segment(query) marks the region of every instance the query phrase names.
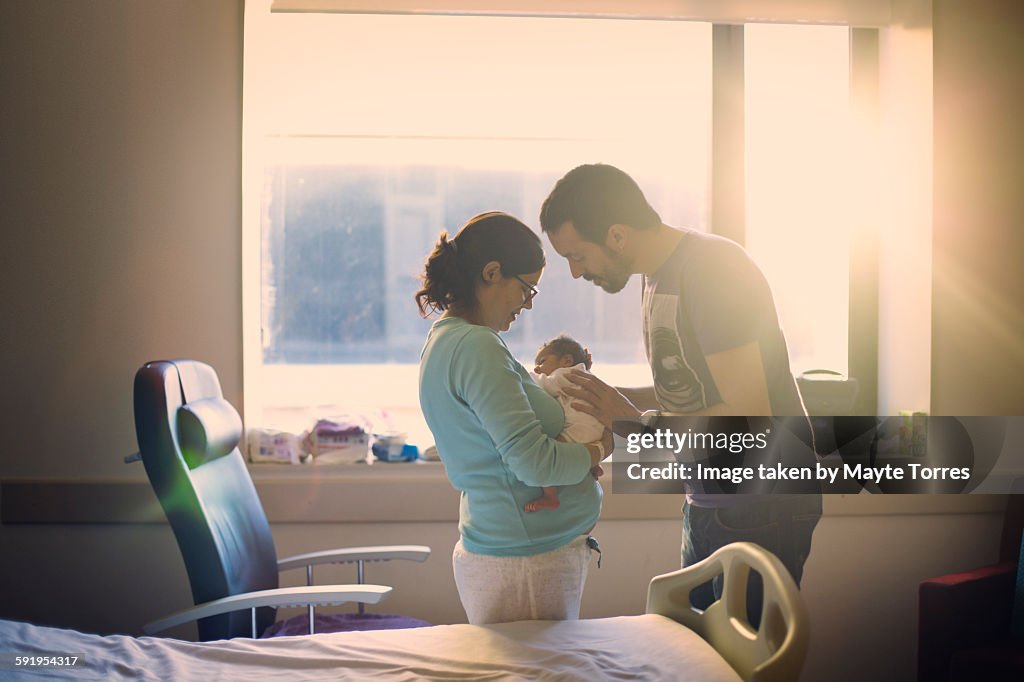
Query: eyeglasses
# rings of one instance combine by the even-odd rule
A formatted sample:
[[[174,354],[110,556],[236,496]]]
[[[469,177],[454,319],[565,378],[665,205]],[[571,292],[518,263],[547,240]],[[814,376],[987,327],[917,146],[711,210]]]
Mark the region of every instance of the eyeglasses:
[[[538,295],[539,291],[536,287],[530,284],[517,275],[512,276],[528,290],[524,301],[524,305],[530,302]]]

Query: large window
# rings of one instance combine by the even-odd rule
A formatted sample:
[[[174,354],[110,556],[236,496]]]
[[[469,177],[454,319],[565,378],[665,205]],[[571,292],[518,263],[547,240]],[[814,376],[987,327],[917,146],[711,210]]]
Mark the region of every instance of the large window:
[[[709,180],[712,163],[712,25],[694,21],[350,14],[271,14],[264,2],[246,2],[245,132],[246,410],[249,421],[262,419],[264,407],[308,418],[311,409],[389,409],[394,413],[415,413],[417,356],[430,322],[419,318],[413,300],[424,258],[443,229],[454,232],[471,216],[486,209],[511,212],[536,229],[540,205],[558,177],[579,164],[601,161],[618,165],[636,178],[667,225],[712,230]],[[747,246],[773,286],[796,370],[818,365],[845,371],[849,225],[844,220],[843,170],[846,115],[848,30],[840,27],[747,26],[745,33]],[[597,371],[614,384],[638,385],[650,382],[641,342],[638,277],[618,295],[609,295],[588,283],[571,279],[565,262],[551,251],[535,306],[505,337],[512,351],[528,362],[542,341],[565,330],[592,349]]]
[[[839,26],[751,24],[744,27],[745,140],[746,162],[746,247],[771,284],[788,345],[794,372],[821,367],[846,373],[848,357],[848,310],[850,271],[850,245],[854,198],[867,199],[855,192],[857,167],[851,157],[849,28]]]
[[[476,212],[504,209],[537,229],[540,205],[560,175],[580,163],[608,162],[626,169],[639,181],[667,223],[707,230],[711,99],[711,26],[705,23],[496,17],[267,14],[246,20],[247,239],[259,246],[248,250],[247,265],[258,269],[258,301],[249,302],[249,331],[246,370],[246,413],[273,406],[333,404],[345,408],[415,406],[417,358],[430,322],[419,317],[413,299],[424,260],[442,229],[454,232]],[[504,336],[512,351],[528,362],[545,339],[566,331],[587,344],[607,377],[640,385],[648,378],[640,334],[639,280],[613,297],[584,281],[572,281],[566,263],[551,251],[535,307]]]

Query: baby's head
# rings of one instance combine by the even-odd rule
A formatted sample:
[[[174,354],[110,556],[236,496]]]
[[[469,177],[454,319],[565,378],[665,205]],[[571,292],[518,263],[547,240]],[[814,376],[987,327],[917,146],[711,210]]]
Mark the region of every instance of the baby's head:
[[[550,375],[555,369],[570,367],[582,363],[589,370],[592,364],[590,353],[577,341],[568,336],[563,334],[543,344],[536,357],[534,373],[541,375]]]

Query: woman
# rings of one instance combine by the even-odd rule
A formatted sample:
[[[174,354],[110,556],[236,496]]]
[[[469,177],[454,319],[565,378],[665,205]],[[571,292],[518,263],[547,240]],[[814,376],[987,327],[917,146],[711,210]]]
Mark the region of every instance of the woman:
[[[461,491],[459,537],[452,557],[458,593],[471,624],[533,619],[577,619],[590,556],[585,536],[598,519],[603,492],[590,472],[611,448],[611,432],[606,430],[600,442],[586,444],[566,443],[554,440],[563,427],[564,414],[559,402],[533,383],[526,369],[513,357],[498,334],[508,330],[523,309],[531,309],[545,262],[541,241],[531,229],[510,215],[493,211],[473,217],[450,241],[444,232],[428,258],[416,300],[422,314],[443,313],[430,330],[421,354],[419,393],[421,407],[452,485]],[[561,485],[559,509],[526,514],[523,507],[538,494],[539,486]]]

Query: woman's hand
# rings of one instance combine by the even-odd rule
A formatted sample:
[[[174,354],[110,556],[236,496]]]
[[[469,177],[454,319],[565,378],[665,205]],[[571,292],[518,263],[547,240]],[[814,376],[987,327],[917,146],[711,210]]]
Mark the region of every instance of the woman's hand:
[[[614,445],[614,437],[612,432],[609,428],[605,428],[602,434],[602,443],[604,451],[604,456],[602,459],[606,458],[611,455]]]
[[[566,375],[574,387],[566,387],[563,392],[577,400],[572,403],[572,407],[595,417],[608,429],[612,428],[612,419],[636,419],[642,412],[616,389],[593,375],[574,369]]]
[[[600,466],[601,461],[611,454],[614,444],[612,432],[607,428],[603,431],[601,440],[591,443],[585,444],[591,459],[591,472],[596,478],[603,474],[603,470]]]

